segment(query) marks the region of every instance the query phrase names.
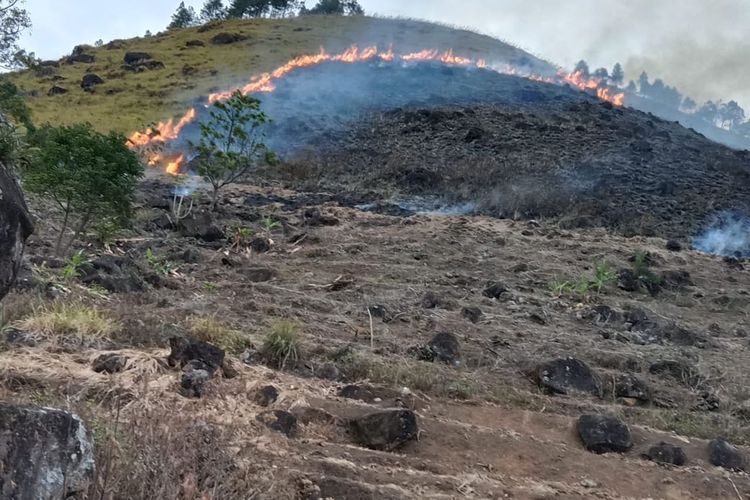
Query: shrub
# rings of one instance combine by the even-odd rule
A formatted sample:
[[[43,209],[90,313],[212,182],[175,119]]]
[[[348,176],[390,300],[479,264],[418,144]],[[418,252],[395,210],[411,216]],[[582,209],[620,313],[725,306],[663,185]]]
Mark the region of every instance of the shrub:
[[[285,369],[288,363],[295,364],[299,361],[301,354],[301,344],[298,333],[298,328],[296,324],[290,321],[281,321],[275,325],[265,338],[261,350],[261,355],[268,363],[273,365],[280,369]]]
[[[56,203],[63,213],[63,220],[55,249],[57,255],[65,253],[93,220],[107,219],[123,225],[129,220],[134,193],[139,179],[143,174],[143,168],[135,154],[126,147],[126,137],[113,132],[107,135],[96,132],[89,123],[57,127],[47,125],[30,134],[31,142],[38,149],[24,171],[25,185],[28,190],[49,198]],[[73,235],[65,242],[65,236],[70,226],[74,227]]]

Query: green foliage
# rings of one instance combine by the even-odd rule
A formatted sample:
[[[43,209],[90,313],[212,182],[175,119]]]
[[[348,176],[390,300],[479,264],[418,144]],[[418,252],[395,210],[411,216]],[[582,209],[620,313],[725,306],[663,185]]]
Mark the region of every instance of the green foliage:
[[[110,218],[102,218],[94,224],[93,228],[95,240],[101,245],[108,245],[117,235],[122,228],[121,225],[117,221]]]
[[[264,134],[261,127],[270,120],[260,109],[260,101],[252,96],[243,95],[240,91],[236,91],[228,100],[215,102],[210,112],[210,120],[200,124],[201,138],[196,148],[199,154],[199,158],[195,171],[213,186],[212,210],[216,208],[219,190],[225,186],[239,181],[261,163],[273,164],[275,160],[273,153],[263,144]]]
[[[167,275],[172,272],[173,268],[172,263],[168,260],[162,257],[157,256],[152,250],[151,248],[146,250],[145,259],[151,269],[160,275]]]
[[[251,239],[256,232],[251,228],[239,225],[234,225],[230,231],[230,248],[232,249],[239,250],[245,248],[249,245]]]
[[[0,66],[7,68],[13,68],[18,66],[19,62],[16,56],[21,52],[18,45],[18,41],[22,34],[31,27],[31,21],[27,11],[22,7],[22,3],[17,0],[0,0]]]
[[[61,278],[64,280],[71,280],[80,277],[81,273],[81,267],[90,261],[83,255],[83,251],[79,251],[72,256],[71,257],[63,268],[61,272]]]
[[[261,220],[261,225],[263,229],[266,233],[269,233],[276,229],[281,227],[281,223],[275,220],[270,216],[266,216]]]
[[[131,215],[133,198],[138,181],[143,174],[143,168],[135,154],[126,147],[124,136],[113,132],[106,135],[94,131],[90,124],[56,127],[46,125],[30,134],[30,141],[37,149],[24,171],[25,187],[30,191],[46,197],[55,202],[63,212],[64,218],[56,246],[56,254],[65,253],[93,219],[107,219],[123,226],[128,222]],[[65,234],[70,226],[75,228],[73,235],[64,243]]]
[[[601,292],[603,288],[617,281],[618,275],[605,261],[595,262],[593,278],[583,275],[574,281],[553,281],[549,286],[550,290],[557,296],[570,295],[585,296],[594,289],[597,294]]]
[[[644,252],[637,252],[633,260],[632,270],[636,277],[643,282],[655,284],[657,285],[662,283],[663,279],[650,270],[650,263],[648,254]]]
[[[297,325],[293,322],[289,321],[281,321],[275,325],[265,338],[260,352],[263,357],[268,363],[273,365],[282,370],[286,367],[288,363],[295,364],[299,361],[301,354],[301,343],[299,337]]]
[[[194,8],[191,6],[186,8],[184,1],[179,3],[179,5],[175,13],[173,14],[171,22],[166,29],[172,30],[173,29],[186,28],[196,24],[196,16]]]
[[[204,23],[225,19],[227,15],[227,11],[223,4],[222,0],[206,0],[206,1],[201,10],[200,17],[200,21]]]
[[[357,0],[318,0],[317,4],[311,9],[305,9],[300,13],[309,14],[338,15],[364,15],[364,10]]]

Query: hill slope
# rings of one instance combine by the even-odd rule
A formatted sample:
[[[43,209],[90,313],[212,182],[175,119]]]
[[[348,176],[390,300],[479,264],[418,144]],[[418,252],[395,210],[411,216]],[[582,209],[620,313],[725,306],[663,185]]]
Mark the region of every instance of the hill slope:
[[[185,111],[187,104],[211,92],[247,82],[252,75],[272,70],[297,56],[317,53],[323,48],[329,52],[340,52],[353,45],[389,47],[404,53],[428,49],[453,50],[464,57],[483,58],[493,61],[512,61],[548,69],[548,64],[501,41],[471,32],[418,21],[334,16],[308,16],[287,19],[234,20],[200,27],[165,32],[154,36],[111,42],[102,47],[85,49],[85,53],[94,56],[95,62],[70,64],[61,61],[59,67],[46,66],[37,71],[29,71],[13,75],[12,79],[27,94],[36,120],[40,122],[65,123],[87,120],[100,129],[114,129],[127,133]],[[164,65],[163,69],[130,72],[122,70],[124,54],[133,51],[147,52]],[[92,93],[84,92],[79,84],[86,73],[95,73],[106,81]],[[220,33],[233,34],[245,39],[229,44],[215,44],[210,41]],[[59,86],[69,91],[62,95],[47,95],[52,86]],[[205,45],[186,46],[188,41],[199,41]]]

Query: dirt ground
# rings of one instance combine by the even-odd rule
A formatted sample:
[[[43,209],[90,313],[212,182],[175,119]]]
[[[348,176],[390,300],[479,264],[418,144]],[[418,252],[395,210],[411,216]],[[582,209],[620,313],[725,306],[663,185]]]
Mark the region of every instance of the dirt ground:
[[[49,255],[54,219],[35,206],[40,228],[29,248],[29,270],[6,304],[5,348],[0,355],[4,398],[69,407],[85,415],[114,467],[105,498],[148,498],[152,482],[173,483],[172,497],[187,498],[745,498],[750,496],[750,480],[745,473],[724,470],[708,464],[707,441],[723,435],[738,446],[750,444],[749,363],[750,263],[666,248],[664,239],[612,236],[602,229],[564,230],[552,221],[518,221],[477,216],[390,216],[370,213],[279,188],[244,186],[228,190],[216,220],[230,235],[237,224],[273,241],[267,254],[231,247],[231,239],[209,242],[155,227],[170,199],[170,187],[158,180],[144,184],[136,231],[104,247],[83,248],[89,259],[107,253],[131,258],[145,277],[156,268],[146,249],[169,269],[139,292],[112,293],[76,280],[62,280]],[[169,336],[188,334],[199,318],[240,342],[226,353],[239,376],[214,378],[202,399],[179,395],[180,371],[165,365]],[[419,420],[419,439],[392,453],[358,447],[347,429],[347,419],[394,405],[415,409]],[[40,336],[22,325],[54,303],[84,303],[120,325],[106,337]],[[587,363],[602,381],[602,395],[554,395],[544,392],[531,374],[539,363],[572,356]],[[576,419],[585,412],[617,415],[631,426],[635,447],[625,454],[596,455],[585,450],[575,430]],[[555,284],[592,276],[601,261],[613,270],[630,269],[636,254],[647,255],[650,273],[665,277],[658,293],[624,291],[615,280],[581,293],[566,291]],[[248,359],[279,319],[296,323],[303,346],[300,363],[282,370]],[[183,420],[215,430],[224,437],[212,444],[227,462],[192,462],[173,473],[168,463],[204,447],[176,429]],[[289,438],[265,427],[255,417],[265,410],[253,398],[259,388],[271,384],[281,393],[269,409],[289,411],[298,418],[299,432]],[[453,333],[460,342],[461,358],[457,365],[419,360],[416,351],[438,333]],[[640,456],[659,440],[681,445],[689,457],[685,467],[660,466]],[[626,322],[600,321],[593,312],[604,305],[617,312],[640,310],[652,323],[642,331]],[[91,362],[103,352],[119,352],[130,359],[125,371],[109,375],[93,372]],[[625,373],[635,375],[649,387],[649,398],[616,397],[614,381]],[[242,475],[246,489],[220,494],[209,478],[218,467],[228,476]],[[367,390],[363,401],[341,397],[340,390],[351,383]],[[506,291],[493,299],[484,294],[490,283],[501,283]],[[181,443],[173,449],[140,438],[150,431],[165,443]],[[115,421],[119,426],[117,451],[106,438]],[[468,307],[482,310],[476,324],[467,318]],[[148,475],[133,474],[139,463],[151,463]],[[263,229],[264,216],[280,223]]]

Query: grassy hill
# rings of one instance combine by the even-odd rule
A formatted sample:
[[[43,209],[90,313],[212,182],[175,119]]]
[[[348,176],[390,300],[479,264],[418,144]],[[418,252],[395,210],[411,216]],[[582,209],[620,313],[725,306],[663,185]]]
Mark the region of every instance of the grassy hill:
[[[210,92],[247,82],[251,75],[274,69],[294,57],[317,52],[323,47],[330,52],[339,52],[352,45],[389,47],[400,53],[429,49],[454,49],[459,55],[503,61],[523,60],[537,64],[546,64],[512,46],[487,36],[444,26],[410,20],[380,19],[366,17],[308,16],[288,19],[235,20],[201,27],[164,32],[154,36],[112,42],[102,47],[85,49],[97,59],[93,64],[69,64],[61,61],[59,68],[46,67],[39,71],[28,71],[11,75],[11,79],[29,96],[29,102],[37,122],[68,123],[88,120],[100,130],[114,129],[126,133],[183,112],[188,103]],[[164,68],[136,73],[122,70],[124,53],[143,50],[164,64]],[[86,73],[95,73],[106,81],[92,93],[84,92],[79,84]],[[210,40],[219,33],[238,34],[246,39],[227,45],[214,45]],[[55,85],[68,89],[68,94],[48,96],[48,91]],[[200,40],[205,46],[187,47],[187,41]]]

